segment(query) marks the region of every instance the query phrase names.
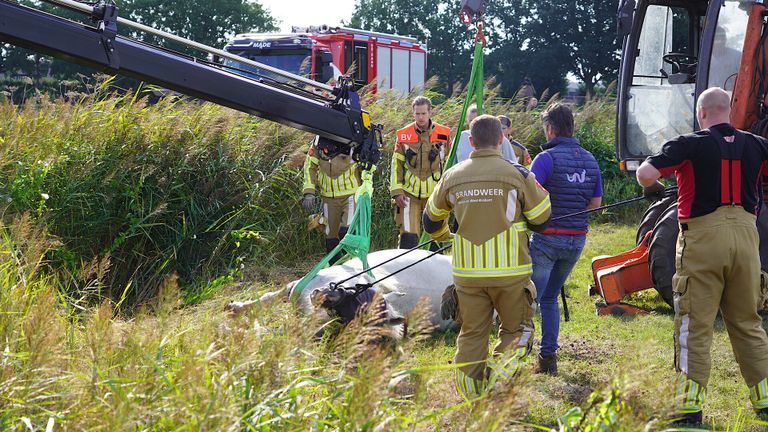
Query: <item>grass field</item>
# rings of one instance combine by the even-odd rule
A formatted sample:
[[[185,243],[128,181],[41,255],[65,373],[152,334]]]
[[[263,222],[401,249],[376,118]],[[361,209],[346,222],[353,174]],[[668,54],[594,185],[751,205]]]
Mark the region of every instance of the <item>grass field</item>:
[[[44,279],[29,278],[39,254],[34,230],[19,223],[1,230],[0,255],[14,257],[0,265],[0,307],[5,315],[0,329],[4,350],[0,363],[0,430],[43,430],[51,423],[54,430],[446,430],[533,430],[535,425],[558,429],[558,420],[576,406],[584,411],[582,426],[565,430],[587,430],[602,412],[617,415],[610,430],[658,429],[663,425],[651,420],[669,415],[672,391],[672,313],[648,291],[632,300],[654,310],[648,315],[621,318],[595,316],[594,299],[587,296],[590,257],[615,253],[630,247],[635,234],[632,227],[603,225],[593,228],[584,254],[568,284],[572,321],[563,323],[558,377],[531,375],[529,366],[517,382],[499,386],[490,397],[470,408],[453,392],[451,361],[456,333],[420,336],[418,315],[410,318],[416,335],[393,352],[365,348],[371,330],[353,326],[334,341],[316,342],[310,336],[317,323],[296,315],[288,304],[265,307],[233,321],[221,311],[229,300],[251,298],[302,273],[305,269],[277,269],[267,276],[245,271],[246,276],[197,306],[180,308],[180,294],[174,278],[166,281],[155,304],[130,319],[116,318],[109,303],[81,311],[65,310]],[[722,325],[718,320],[713,351],[713,372],[706,412],[709,427],[716,430],[761,430],[762,426],[748,425],[754,418]],[[10,249],[22,235],[26,240],[23,248]]]
[[[300,171],[309,135],[208,104],[168,98],[150,106],[137,94],[111,95],[108,80],[96,86],[102,90],[69,101],[34,97],[21,106],[0,102],[0,430],[250,431],[359,430],[530,430],[538,427],[568,430],[659,430],[672,405],[672,313],[651,291],[630,299],[654,312],[640,317],[597,317],[587,290],[590,257],[619,252],[633,246],[634,228],[616,222],[635,222],[642,206],[624,207],[592,218],[595,223],[582,259],[567,284],[573,321],[562,325],[559,377],[540,377],[526,370],[516,382],[499,385],[487,398],[469,406],[453,389],[454,333],[432,335],[427,331],[422,310],[410,316],[410,337],[392,351],[370,347],[376,331],[358,322],[334,340],[319,342],[310,337],[319,324],[296,314],[288,303],[262,308],[234,320],[221,311],[228,301],[252,298],[301,276],[318,260],[323,241],[306,231],[306,217],[299,207]],[[719,430],[762,430],[754,421],[721,321],[717,321],[714,362],[706,414],[709,427]],[[601,162],[607,204],[638,195],[637,185],[618,171],[613,144],[615,110],[611,99],[592,100],[577,109],[578,138]],[[410,98],[379,94],[366,96],[373,118],[385,124],[386,161],[396,128],[410,121]],[[382,249],[395,242],[387,185],[387,163],[376,171],[372,241]],[[533,151],[543,140],[539,114],[488,102],[493,113],[513,116],[514,134]],[[436,121],[456,125],[463,98],[458,93],[435,105]],[[594,426],[608,421],[608,429]]]

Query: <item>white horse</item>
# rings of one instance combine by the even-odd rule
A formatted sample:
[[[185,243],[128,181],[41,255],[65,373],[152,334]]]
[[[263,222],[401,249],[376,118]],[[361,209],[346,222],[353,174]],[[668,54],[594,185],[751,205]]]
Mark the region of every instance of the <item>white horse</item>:
[[[440,311],[442,295],[446,288],[453,284],[451,261],[450,257],[438,254],[424,260],[371,287],[377,292],[381,293],[387,302],[391,317],[400,317],[408,315],[422,298],[427,300],[432,324],[440,330],[445,330],[454,322],[450,320],[442,320]],[[314,307],[311,300],[312,294],[329,293],[331,284],[340,282],[362,271],[364,267],[358,258],[342,264],[322,269],[297,297],[297,306],[304,313],[317,313],[320,319],[324,321],[329,319],[327,311],[321,307]],[[390,249],[374,252],[368,255],[368,265],[372,267],[389,260],[392,260],[372,270],[373,279],[366,273],[343,283],[344,287],[353,288],[357,283],[364,284],[379,280],[427,257],[431,252],[420,250],[413,251],[395,259],[406,250]],[[237,314],[256,304],[268,304],[277,300],[287,301],[290,297],[299,281],[290,282],[284,289],[263,294],[258,300],[242,302],[233,302],[227,305],[225,309]]]

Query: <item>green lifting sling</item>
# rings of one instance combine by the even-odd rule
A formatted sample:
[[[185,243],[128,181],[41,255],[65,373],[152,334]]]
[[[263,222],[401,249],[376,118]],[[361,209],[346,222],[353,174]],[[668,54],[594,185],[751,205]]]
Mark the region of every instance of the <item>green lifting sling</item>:
[[[369,268],[367,257],[370,247],[370,240],[373,184],[372,179],[375,166],[369,171],[363,171],[361,175],[362,183],[355,195],[356,209],[346,235],[341,239],[339,244],[329,253],[306,275],[296,285],[291,294],[291,300],[295,302],[308,284],[330,261],[338,253],[344,250],[345,254],[342,258],[355,257],[361,259],[364,269]],[[368,275],[372,276],[370,270]]]
[[[462,127],[466,120],[466,116],[474,96],[478,116],[483,114],[484,72],[483,74],[484,61],[483,44],[482,40],[478,40],[475,45],[473,61],[468,88],[459,122],[455,132],[455,136],[448,157],[444,166],[444,172],[452,167],[455,161],[455,157],[462,131]],[[423,243],[429,239],[429,235],[425,232],[421,233],[420,243]]]

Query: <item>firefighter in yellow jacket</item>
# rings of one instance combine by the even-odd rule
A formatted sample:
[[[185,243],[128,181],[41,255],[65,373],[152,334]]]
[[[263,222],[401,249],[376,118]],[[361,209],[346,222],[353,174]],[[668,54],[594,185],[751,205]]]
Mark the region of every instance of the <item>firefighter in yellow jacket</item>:
[[[549,194],[536,181],[534,175],[520,165],[503,159],[500,152],[502,140],[501,124],[495,116],[483,115],[472,121],[470,144],[475,149],[467,160],[454,166],[439,182],[429,200],[423,216],[424,229],[433,239],[444,240],[451,236],[447,222],[450,212],[454,211],[458,224],[458,230],[453,238],[452,267],[459,307],[458,318],[462,325],[457,341],[456,364],[469,364],[458,369],[456,380],[458,391],[467,398],[479,396],[495,380],[511,377],[518,371],[522,360],[531,351],[536,292],[531,280],[532,266],[528,248],[528,229],[541,233],[546,227],[551,213]],[[494,309],[500,318],[499,341],[494,350],[494,360],[487,361],[489,335]]]
[[[432,107],[431,100],[423,96],[418,96],[412,102],[414,122],[402,129],[398,130],[391,165],[390,189],[395,207],[395,221],[399,228],[400,235],[399,248],[408,249],[417,246],[421,230],[421,215],[436,183],[440,180],[450,148],[450,128],[431,121]]]
[[[355,193],[361,183],[358,165],[349,154],[341,154],[331,158],[324,157],[323,153],[318,146],[319,136],[309,149],[304,165],[303,206],[309,213],[315,209],[316,196],[318,192],[321,197],[323,218],[325,223],[326,251],[330,252],[337,246],[347,231],[355,210]],[[335,257],[331,262],[332,265],[339,257]]]

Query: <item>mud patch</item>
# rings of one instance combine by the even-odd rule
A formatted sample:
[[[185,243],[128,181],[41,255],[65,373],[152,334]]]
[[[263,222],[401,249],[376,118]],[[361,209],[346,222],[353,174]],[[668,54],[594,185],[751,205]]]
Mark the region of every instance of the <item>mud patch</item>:
[[[584,361],[591,365],[605,362],[611,355],[615,354],[617,350],[617,346],[614,342],[606,340],[597,342],[581,336],[568,336],[560,335],[558,355],[562,360],[580,361]]]

